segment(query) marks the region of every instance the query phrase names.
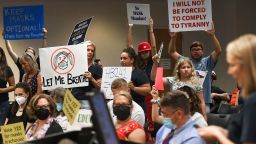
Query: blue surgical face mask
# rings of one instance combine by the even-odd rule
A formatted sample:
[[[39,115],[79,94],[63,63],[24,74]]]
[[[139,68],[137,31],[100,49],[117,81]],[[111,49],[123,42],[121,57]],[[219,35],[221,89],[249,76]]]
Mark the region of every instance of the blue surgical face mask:
[[[63,107],[62,103],[56,103],[56,109],[59,113],[61,111]]]
[[[164,118],[163,121],[163,125],[168,128],[171,129],[175,129],[176,127],[175,123],[174,125],[171,119],[169,118]]]

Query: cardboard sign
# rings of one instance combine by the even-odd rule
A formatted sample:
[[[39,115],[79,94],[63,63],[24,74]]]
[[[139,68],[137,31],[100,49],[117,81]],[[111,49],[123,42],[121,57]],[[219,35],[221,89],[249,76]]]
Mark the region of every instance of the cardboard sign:
[[[130,24],[147,25],[149,24],[150,12],[150,5],[148,4],[141,4],[131,3],[127,3],[127,9],[128,23]]]
[[[169,28],[171,32],[188,31],[207,30],[212,29],[212,17],[211,4],[211,0],[168,0],[168,4],[169,24]]]
[[[4,29],[5,34],[4,39],[11,40],[32,39],[42,39],[43,37],[42,29],[44,26],[44,16],[43,5],[37,5],[35,6],[25,6],[5,7],[3,9]]]
[[[163,67],[158,67],[156,72],[155,85],[155,89],[158,90],[164,90],[163,77]]]
[[[17,123],[1,126],[1,130],[3,141],[4,144],[15,144],[20,143],[26,141],[26,139],[24,127],[23,122],[18,122],[20,123]]]
[[[103,67],[103,72],[101,86],[101,90],[105,95],[106,99],[113,99],[113,95],[111,89],[111,85],[113,80],[117,78],[122,78],[126,80],[128,83],[131,79],[132,69],[132,67]]]
[[[70,124],[72,125],[73,122],[80,108],[81,104],[79,102],[72,94],[69,90],[66,90],[66,93],[64,98],[63,107],[63,111],[67,118]]]
[[[87,46],[86,44],[80,44],[78,45],[62,46],[46,48],[40,48],[39,51],[40,62],[42,79],[42,89],[44,90],[48,90],[53,89],[58,87],[69,88],[75,87],[88,86],[88,80],[84,75],[84,71],[88,71],[87,52],[86,50]]]
[[[203,84],[207,74],[207,71],[204,71],[196,70],[196,74],[199,80],[200,85],[203,87]]]
[[[91,110],[81,109],[80,109],[77,114],[72,125],[68,125],[67,127],[67,131],[81,130],[84,127],[92,127],[93,125],[91,120],[92,112]]]
[[[86,33],[93,18],[92,16],[91,18],[89,18],[76,24],[72,33],[69,39],[68,44],[69,45],[73,45],[78,44],[84,42],[84,41],[86,34]]]

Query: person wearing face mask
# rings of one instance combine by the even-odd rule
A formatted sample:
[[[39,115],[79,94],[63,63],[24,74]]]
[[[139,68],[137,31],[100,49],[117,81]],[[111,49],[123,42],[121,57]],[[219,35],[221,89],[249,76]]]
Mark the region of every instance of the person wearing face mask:
[[[10,108],[9,112],[6,119],[5,124],[10,124],[19,122],[23,122],[25,128],[30,125],[30,124],[34,122],[34,120],[28,117],[27,110],[26,111],[29,102],[32,96],[31,94],[31,90],[28,84],[23,82],[16,84],[14,92],[15,100],[15,101]]]
[[[64,98],[66,91],[66,89],[61,87],[59,87],[55,89],[51,92],[51,96],[52,96],[54,101],[56,104],[56,109],[57,113],[55,119],[60,125],[65,133],[66,129],[67,131],[68,122],[67,118],[64,113],[63,110],[63,106]]]
[[[124,91],[121,91],[115,95],[113,101],[113,112],[115,116],[116,114],[117,119],[115,123],[116,131],[117,135],[120,140],[124,140],[139,143],[145,143],[145,133],[143,127],[137,122],[131,119],[131,112],[133,107],[132,104],[132,98],[130,94],[128,92]]]
[[[180,144],[205,144],[204,140],[200,137],[194,125],[194,123],[190,116],[190,112],[189,97],[186,93],[179,90],[175,90],[173,91],[165,94],[160,100],[161,112],[162,113],[164,118],[163,122],[163,126],[161,127],[157,133],[156,139],[156,143],[159,144],[167,144],[171,143]]]
[[[59,133],[63,132],[63,129],[62,128],[54,119],[56,109],[56,105],[54,101],[51,96],[43,94],[39,95],[37,95],[32,98],[29,104],[28,109],[30,116],[34,117],[37,120],[27,129],[26,133],[26,137],[27,141],[38,139],[55,133]]]

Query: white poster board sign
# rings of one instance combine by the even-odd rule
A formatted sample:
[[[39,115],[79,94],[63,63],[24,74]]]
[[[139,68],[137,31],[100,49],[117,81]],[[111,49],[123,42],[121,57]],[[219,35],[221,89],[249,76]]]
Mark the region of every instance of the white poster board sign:
[[[128,23],[131,24],[143,25],[147,25],[149,24],[150,12],[150,5],[148,4],[143,4],[131,3],[127,3],[127,9]]]
[[[103,72],[101,86],[101,91],[105,94],[105,98],[108,99],[113,99],[113,95],[111,89],[111,87],[112,81],[116,79],[117,78],[122,78],[126,80],[128,83],[131,79],[132,69],[132,67],[103,67]]]
[[[76,87],[88,86],[88,79],[83,75],[85,71],[88,71],[87,53],[86,49],[87,45],[85,44],[79,44],[77,45],[61,46],[45,48],[40,48],[39,51],[40,63],[41,67],[42,83],[42,89],[45,90],[50,90],[59,87],[69,88]]]
[[[169,24],[169,28],[171,32],[187,31],[191,31],[206,30],[212,29],[212,17],[211,0],[168,0],[168,4]]]
[[[92,127],[93,125],[91,121],[92,112],[91,110],[81,109],[80,109],[77,114],[74,120],[72,125],[68,124],[67,127],[67,131],[81,130],[84,127]]]

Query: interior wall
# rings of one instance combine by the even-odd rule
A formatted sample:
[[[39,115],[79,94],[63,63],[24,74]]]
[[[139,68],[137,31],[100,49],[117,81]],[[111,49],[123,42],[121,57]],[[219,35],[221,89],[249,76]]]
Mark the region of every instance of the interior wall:
[[[122,49],[126,47],[127,27],[126,3],[150,3],[151,15],[154,20],[154,24],[155,28],[168,28],[167,0],[110,0],[106,1],[96,0],[21,0],[13,0],[9,1],[1,1],[0,6],[10,6],[44,4],[45,26],[48,31],[48,47],[66,45],[73,28],[76,23],[89,17],[94,16],[94,19],[87,33],[87,38],[96,43],[96,57],[102,59],[103,66],[119,66],[119,59]],[[213,14],[213,19],[215,26],[216,34],[220,41],[223,48],[223,52],[215,69],[219,79],[214,83],[230,93],[235,86],[235,83],[230,76],[226,75],[227,66],[225,59],[225,48],[228,42],[241,34],[248,32],[255,33],[255,22],[256,24],[255,15],[256,15],[253,11],[256,1],[252,0],[212,0]],[[205,32],[183,32],[183,49],[184,55],[189,56],[189,51],[188,46],[195,40],[200,40],[206,44],[205,55],[210,54],[213,49],[213,45],[209,37]],[[41,47],[42,40],[24,40],[20,41],[11,41],[14,49],[20,56],[26,47],[31,46],[35,48]],[[147,41],[147,26],[136,26],[133,27],[134,46],[136,45],[141,41]],[[9,64],[15,73],[16,82],[18,79],[18,70],[7,53],[7,55]],[[6,50],[3,39],[0,39],[0,46]],[[3,27],[3,18],[1,13],[0,18],[0,26]]]

